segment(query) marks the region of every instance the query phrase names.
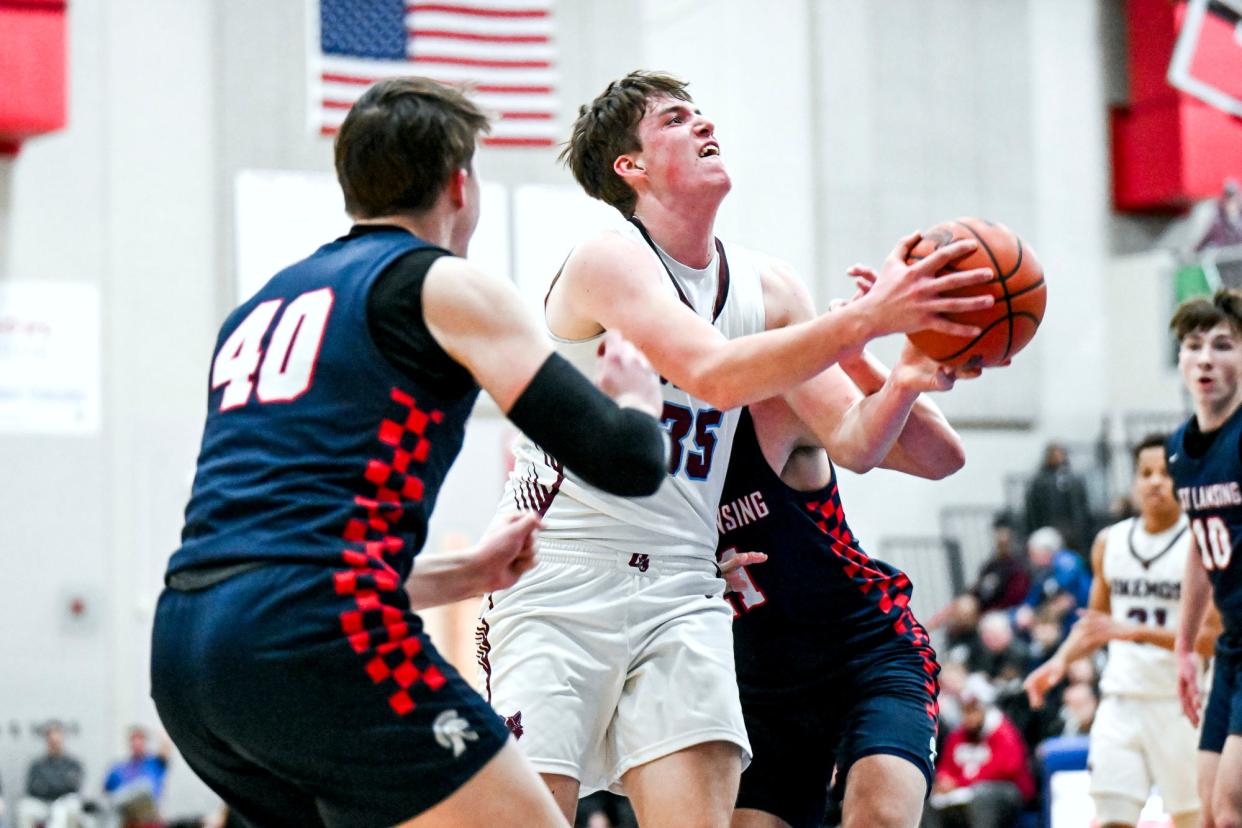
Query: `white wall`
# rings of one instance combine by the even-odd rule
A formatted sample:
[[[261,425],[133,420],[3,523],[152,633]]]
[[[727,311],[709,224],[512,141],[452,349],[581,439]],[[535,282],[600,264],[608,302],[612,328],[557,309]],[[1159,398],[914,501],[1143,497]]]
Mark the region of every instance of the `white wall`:
[[[102,289],[104,416],[100,434],[75,438],[0,434],[0,466],[13,471],[3,482],[0,578],[14,596],[0,610],[0,662],[19,668],[0,670],[0,717],[26,725],[56,715],[79,725],[68,746],[87,761],[88,791],[98,791],[105,761],[124,752],[124,727],[131,722],[156,723],[145,680],[151,610],[163,561],[176,542],[202,407],[202,379],[213,331],[207,314],[217,279],[214,258],[215,214],[212,185],[212,81],[210,3],[200,0],[116,0],[73,4],[69,16],[70,64],[69,127],[59,134],[30,142],[5,174],[10,194],[1,237],[9,240],[0,279],[86,281]],[[25,734],[0,748],[0,771],[12,791],[40,742]],[[70,593],[86,596],[92,623],[69,625],[65,596]],[[182,770],[172,778],[174,788],[189,776]]]

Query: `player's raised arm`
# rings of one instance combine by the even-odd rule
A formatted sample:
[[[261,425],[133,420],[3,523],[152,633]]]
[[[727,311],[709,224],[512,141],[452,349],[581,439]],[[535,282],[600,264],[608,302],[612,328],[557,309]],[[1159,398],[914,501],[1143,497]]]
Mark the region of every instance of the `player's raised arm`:
[[[602,329],[619,331],[645,353],[662,376],[677,386],[723,410],[770,397],[816,375],[847,354],[855,353],[869,340],[893,332],[928,329],[971,335],[972,328],[945,320],[942,313],[984,309],[992,303],[991,297],[950,298],[949,291],[989,280],[991,271],[983,268],[937,279],[932,274],[974,249],[969,241],[948,246],[910,266],[903,258],[918,236],[904,238],[886,261],[884,269],[869,295],[846,309],[784,326],[770,318],[765,333],[729,340],[682,304],[664,288],[659,266],[639,243],[616,234],[604,234],[578,247],[567,261],[549,304],[549,318],[559,335],[592,336]],[[556,322],[559,306],[573,306],[572,331]]]
[[[859,473],[881,466],[928,478],[940,479],[958,470],[965,461],[961,440],[934,404],[922,392],[948,390],[958,378],[954,372],[935,364],[908,345],[894,373],[861,350],[843,355],[836,366],[784,392],[785,399],[838,465]],[[814,316],[813,301],[791,267],[774,261],[762,272],[765,306],[770,326],[799,323]],[[849,302],[834,303],[832,313],[842,313],[865,297],[868,289]]]
[[[524,309],[515,288],[508,282],[483,275],[461,259],[446,256],[431,266],[423,290],[424,316],[429,330],[446,352],[465,367],[502,410],[528,436],[589,483],[614,494],[635,496],[653,494],[666,476],[665,437],[655,418],[661,406],[657,379],[643,356],[622,340],[609,341],[602,370],[614,403],[553,350]]]

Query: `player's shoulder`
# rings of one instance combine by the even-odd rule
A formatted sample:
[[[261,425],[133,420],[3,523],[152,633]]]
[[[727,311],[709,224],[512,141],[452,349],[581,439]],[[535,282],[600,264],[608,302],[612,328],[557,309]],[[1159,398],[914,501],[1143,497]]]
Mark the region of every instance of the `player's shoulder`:
[[[471,324],[480,316],[492,316],[506,313],[517,296],[515,287],[506,280],[485,273],[463,258],[449,255],[436,259],[429,268],[423,285],[422,304],[426,321],[454,327],[459,324]]]
[[[570,251],[563,269],[564,277],[573,280],[588,280],[599,277],[622,278],[660,276],[662,272],[655,254],[636,233],[629,232],[624,227],[616,228],[609,227],[592,233],[584,238]]]

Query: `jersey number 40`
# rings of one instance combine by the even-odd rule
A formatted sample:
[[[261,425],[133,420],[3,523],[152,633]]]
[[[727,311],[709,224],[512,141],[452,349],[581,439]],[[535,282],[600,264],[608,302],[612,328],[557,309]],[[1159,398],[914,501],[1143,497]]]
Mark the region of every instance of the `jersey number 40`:
[[[262,302],[254,308],[226,339],[213,361],[211,384],[212,391],[224,387],[220,407],[221,412],[245,405],[255,389],[260,403],[286,402],[296,399],[309,390],[334,297],[331,288],[322,288],[299,295],[286,306],[264,350],[263,341],[284,300],[278,299]]]
[[[1217,516],[1211,516],[1204,519],[1197,518],[1191,521],[1191,528],[1200,553],[1204,568],[1209,571],[1226,569],[1231,561],[1232,551],[1232,543],[1229,528],[1223,519]]]

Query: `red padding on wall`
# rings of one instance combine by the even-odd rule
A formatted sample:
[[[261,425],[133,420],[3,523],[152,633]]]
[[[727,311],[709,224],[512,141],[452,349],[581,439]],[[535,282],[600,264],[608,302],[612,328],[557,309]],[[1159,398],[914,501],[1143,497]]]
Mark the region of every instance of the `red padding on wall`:
[[[11,147],[32,136],[61,129],[66,125],[66,2],[62,0],[0,0],[0,138],[0,145]]]
[[[1242,123],[1220,110],[1186,95],[1171,95],[1112,110],[1112,153],[1115,208],[1124,211],[1159,211],[1184,209],[1199,199],[1218,196],[1226,177],[1242,178]]]

